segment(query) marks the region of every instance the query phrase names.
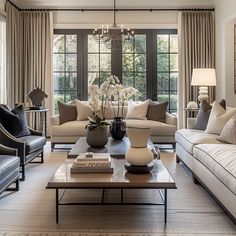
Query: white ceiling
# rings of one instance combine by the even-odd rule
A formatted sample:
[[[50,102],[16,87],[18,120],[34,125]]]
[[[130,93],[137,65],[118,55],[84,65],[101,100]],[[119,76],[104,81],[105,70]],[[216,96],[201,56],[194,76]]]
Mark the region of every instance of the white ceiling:
[[[10,0],[14,3],[21,8],[113,8],[113,0]],[[214,7],[213,0],[116,0],[117,8],[178,8],[199,7]]]

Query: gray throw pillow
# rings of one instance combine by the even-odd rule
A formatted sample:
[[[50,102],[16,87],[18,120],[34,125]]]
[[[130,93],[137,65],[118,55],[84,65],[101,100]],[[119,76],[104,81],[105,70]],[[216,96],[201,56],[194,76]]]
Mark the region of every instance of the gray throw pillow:
[[[58,101],[59,114],[60,124],[67,123],[65,122],[76,120],[77,118],[77,112],[75,104],[70,104],[64,103],[60,101]]]
[[[204,100],[201,104],[200,107],[199,111],[193,126],[192,129],[205,130],[207,126],[209,119],[212,107],[208,102]],[[226,101],[223,99],[222,99],[219,104],[225,109],[226,109]]]
[[[223,129],[221,132],[220,137],[219,136],[218,140],[223,142],[232,144],[236,144],[236,115],[233,116],[228,120]]]
[[[150,101],[149,104],[147,112],[147,118],[148,120],[152,120],[156,121],[165,122],[166,112],[168,104],[168,101],[160,103],[152,101]]]

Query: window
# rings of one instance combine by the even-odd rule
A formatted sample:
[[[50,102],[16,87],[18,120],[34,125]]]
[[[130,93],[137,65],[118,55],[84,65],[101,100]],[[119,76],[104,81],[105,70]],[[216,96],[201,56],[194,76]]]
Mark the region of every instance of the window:
[[[131,40],[122,40],[119,50],[112,50],[107,47],[92,34],[92,30],[74,29],[76,30],[55,30],[54,37],[54,94],[55,110],[57,113],[57,100],[67,102],[76,98],[84,100],[88,100],[88,84],[93,83],[100,85],[105,78],[111,74],[118,76],[124,85],[136,87],[141,93],[141,96],[135,99],[144,100],[148,98],[153,100],[169,102],[168,111],[175,114],[177,110],[177,96],[178,66],[178,43],[177,30],[135,30],[135,37]]]
[[[77,87],[78,82],[77,59],[78,55],[77,44],[77,35],[69,34],[55,34],[54,37],[54,55],[53,59],[54,81],[54,101],[56,113],[58,109],[58,101],[68,102],[73,100],[78,97],[78,85]]]
[[[6,100],[6,22],[1,20],[1,17],[0,19],[0,103],[4,103],[8,102]]]

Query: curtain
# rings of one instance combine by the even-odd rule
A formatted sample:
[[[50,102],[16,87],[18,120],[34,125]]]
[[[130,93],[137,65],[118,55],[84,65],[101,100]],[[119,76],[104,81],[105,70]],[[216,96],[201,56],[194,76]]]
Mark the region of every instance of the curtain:
[[[194,101],[198,102],[198,94],[199,88],[195,86],[191,86],[191,80],[193,68],[215,68],[215,31],[214,12],[210,11],[184,11],[179,13],[179,26],[180,48],[179,52],[180,58],[180,72],[179,76],[180,80],[179,85],[179,118],[179,128],[183,127],[183,120],[185,120],[185,114],[183,114],[183,110],[186,108],[188,101]],[[215,98],[215,87],[209,87],[209,99],[211,103]]]
[[[7,29],[7,74],[8,104],[12,106],[16,103],[24,103],[29,102],[27,95],[30,91],[36,87],[41,88],[48,96],[43,105],[51,110],[51,96],[52,60],[53,23],[52,11],[20,11],[14,7],[11,3],[7,2],[6,5]]]

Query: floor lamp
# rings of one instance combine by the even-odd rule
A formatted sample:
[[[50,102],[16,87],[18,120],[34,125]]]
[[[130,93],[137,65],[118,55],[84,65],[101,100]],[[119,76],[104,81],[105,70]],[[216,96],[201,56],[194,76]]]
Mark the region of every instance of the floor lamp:
[[[216,74],[215,69],[211,68],[195,68],[197,69],[193,69],[191,85],[194,86],[200,86],[199,90],[199,94],[198,99],[200,102],[200,103],[204,100],[208,101],[209,100],[208,91],[208,87],[206,86],[216,86]]]

